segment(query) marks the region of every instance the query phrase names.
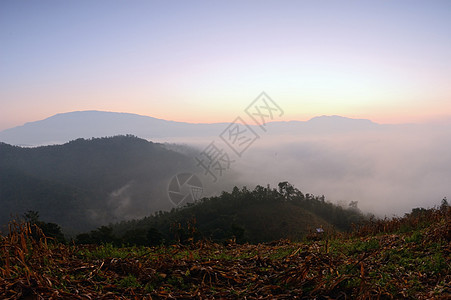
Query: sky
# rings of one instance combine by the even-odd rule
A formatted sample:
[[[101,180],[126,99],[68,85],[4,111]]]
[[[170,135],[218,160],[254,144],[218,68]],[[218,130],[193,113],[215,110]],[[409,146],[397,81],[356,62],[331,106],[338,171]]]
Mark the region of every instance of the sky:
[[[82,110],[100,110],[135,113],[170,120],[201,123],[208,122],[229,122],[242,112],[263,90],[284,109],[283,120],[305,120],[318,115],[339,115],[355,118],[366,118],[381,123],[423,122],[451,117],[451,1],[158,1],[4,1],[0,3],[0,130],[45,118],[58,113]]]

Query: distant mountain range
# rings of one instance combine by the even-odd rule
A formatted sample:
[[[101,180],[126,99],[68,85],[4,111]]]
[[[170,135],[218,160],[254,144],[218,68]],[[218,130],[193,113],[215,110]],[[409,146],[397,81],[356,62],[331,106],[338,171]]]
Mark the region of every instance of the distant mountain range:
[[[228,123],[190,123],[170,121],[135,114],[98,111],[78,111],[58,114],[40,121],[30,122],[20,126],[0,131],[0,141],[8,144],[24,146],[31,146],[55,144],[61,144],[79,138],[86,138],[111,136],[129,134],[148,139],[204,137],[217,136],[227,127]],[[267,124],[269,134],[331,133],[340,131],[376,129],[381,126],[369,120],[361,119],[354,119],[337,116],[320,116],[307,121],[272,122]],[[250,126],[258,130],[257,126],[249,122]]]

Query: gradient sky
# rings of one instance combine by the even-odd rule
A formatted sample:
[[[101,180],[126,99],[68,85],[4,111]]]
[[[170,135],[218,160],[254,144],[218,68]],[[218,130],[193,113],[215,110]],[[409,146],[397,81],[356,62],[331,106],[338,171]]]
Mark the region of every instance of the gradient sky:
[[[103,110],[136,113],[165,119],[192,122],[230,122],[262,91],[266,91],[285,111],[284,120],[305,120],[317,115],[334,114],[359,118],[368,118],[381,123],[417,122],[451,116],[451,1],[6,1],[0,1],[0,130],[45,118],[57,113],[79,110]]]

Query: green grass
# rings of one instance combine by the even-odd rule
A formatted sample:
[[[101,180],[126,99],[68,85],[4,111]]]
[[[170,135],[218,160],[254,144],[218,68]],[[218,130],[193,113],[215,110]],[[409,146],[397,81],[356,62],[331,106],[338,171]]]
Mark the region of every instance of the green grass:
[[[349,240],[343,243],[343,240],[337,239],[330,241],[329,247],[329,251],[335,254],[341,253],[345,255],[355,255],[359,254],[378,250],[381,246],[378,238],[373,237],[365,240],[355,239]]]
[[[121,258],[121,259],[129,257],[144,256],[149,256],[153,253],[151,249],[146,247],[132,247],[122,248],[116,247],[111,244],[106,244],[97,247],[93,249],[82,249],[78,251],[78,255],[90,259],[98,259],[117,258]]]
[[[136,277],[130,274],[127,277],[123,278],[118,281],[118,285],[123,288],[141,288],[142,286],[139,282]]]
[[[408,243],[420,243],[422,242],[424,238],[422,233],[420,232],[422,231],[416,231],[410,236],[406,237],[405,241]]]

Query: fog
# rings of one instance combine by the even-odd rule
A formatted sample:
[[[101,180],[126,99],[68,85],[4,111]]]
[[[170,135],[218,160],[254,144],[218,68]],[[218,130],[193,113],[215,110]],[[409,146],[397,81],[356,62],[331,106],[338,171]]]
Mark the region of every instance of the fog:
[[[206,183],[206,194],[218,192],[223,189],[231,189],[235,184],[252,188],[258,184],[276,186],[278,182],[288,181],[304,193],[312,193],[316,195],[324,195],[330,202],[345,204],[357,200],[360,210],[382,216],[402,215],[416,207],[432,207],[439,204],[443,198],[451,195],[451,132],[449,124],[426,124],[424,125],[380,125],[370,129],[340,130],[330,133],[326,130],[313,134],[288,132],[284,134],[268,132],[253,144],[241,157],[233,156],[234,161],[229,169],[214,184],[204,176],[202,180]],[[200,150],[216,137],[197,139],[191,144],[185,140],[185,144],[190,144]]]
[[[105,198],[90,201],[86,205],[87,214],[92,224],[98,225],[144,217],[161,210],[166,211],[186,203],[173,202],[169,195],[169,184],[172,178],[182,173],[196,174],[202,183],[203,197],[215,196],[224,191],[230,191],[236,186],[252,189],[257,185],[277,187],[278,182],[288,181],[305,194],[324,195],[328,201],[344,205],[356,200],[362,212],[372,213],[382,217],[400,216],[416,207],[428,208],[439,204],[444,197],[451,197],[451,120],[430,124],[383,125],[369,121],[345,118],[337,116],[321,116],[308,121],[278,122],[268,123],[265,131],[257,126],[249,124],[259,137],[238,157],[224,141],[228,135],[226,131],[229,124],[201,124],[185,127],[185,123],[176,124],[175,134],[171,137],[171,131],[165,127],[166,121],[156,121],[160,130],[159,137],[152,136],[153,128],[149,132],[139,127],[133,132],[143,132],[143,137],[153,142],[164,143],[167,150],[181,152],[183,156],[161,156],[161,161],[156,161],[145,155],[147,150],[141,148],[146,161],[137,160],[132,166],[125,166],[124,175],[102,187],[97,193]],[[229,155],[231,161],[230,168],[225,168],[215,181],[195,159],[213,142],[223,154]],[[35,171],[34,162],[30,160],[28,164],[35,177],[58,182],[57,174],[66,174],[65,169],[72,169],[73,165],[64,163],[64,152],[58,156],[53,157],[40,169]],[[29,125],[25,136],[32,134],[35,127]],[[35,206],[45,218],[46,208]],[[189,185],[180,187],[190,190],[202,190]],[[100,163],[98,167],[105,168],[105,163]],[[115,113],[107,115],[117,118]],[[127,120],[135,116],[126,115]],[[62,223],[58,218],[53,222]],[[87,188],[81,184],[80,189]],[[86,159],[78,157],[82,162]],[[128,127],[120,130],[125,132]],[[86,200],[80,198],[81,203]]]

